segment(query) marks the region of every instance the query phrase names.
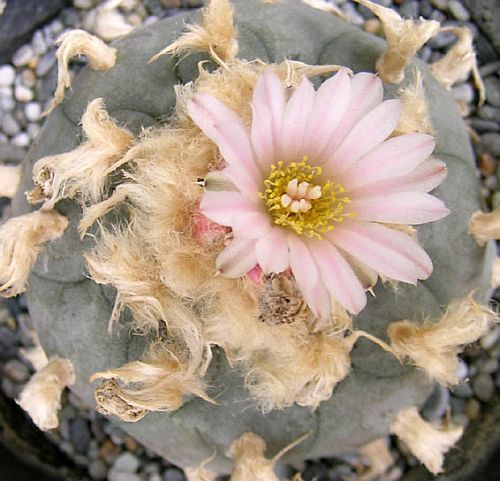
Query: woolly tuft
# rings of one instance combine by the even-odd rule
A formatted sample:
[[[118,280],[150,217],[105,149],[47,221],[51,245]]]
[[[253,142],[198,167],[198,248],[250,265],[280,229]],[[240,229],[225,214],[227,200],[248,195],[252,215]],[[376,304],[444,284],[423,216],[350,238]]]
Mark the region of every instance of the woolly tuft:
[[[65,387],[75,383],[75,376],[73,366],[69,360],[60,358],[54,358],[42,369],[35,374],[26,385],[19,397],[16,401],[19,406],[28,412],[34,423],[42,430],[56,429],[59,424],[57,414],[61,404],[61,395]]]
[[[410,321],[404,321],[393,323],[389,326],[387,331],[391,341],[391,346],[396,353],[403,358],[409,358],[413,364],[424,370],[430,377],[443,384],[453,385],[458,383],[457,371],[459,366],[457,356],[464,346],[478,340],[498,320],[496,314],[489,309],[476,303],[470,294],[467,299],[453,302],[438,321],[432,324],[428,322],[418,325]]]
[[[34,203],[43,202],[42,209],[51,209],[60,200],[64,198],[77,198],[83,204],[90,202],[96,203],[103,195],[107,181],[109,182],[108,176],[124,163],[123,156],[131,146],[133,141],[133,135],[127,130],[118,126],[114,119],[109,116],[105,109],[103,99],[99,98],[90,102],[82,118],[82,127],[87,140],[70,152],[52,156],[48,156],[38,160],[33,167],[33,175],[35,188],[27,194],[29,202]]]
[[[49,362],[49,361],[43,348],[39,342],[33,347],[20,348],[20,352],[23,358],[29,362],[30,362],[36,371],[43,369]]]
[[[402,110],[398,124],[394,132],[398,135],[408,134],[417,132],[419,133],[432,134],[433,130],[428,111],[428,106],[423,85],[422,73],[415,67],[413,82],[405,88],[400,90],[400,96],[402,103]]]
[[[302,0],[303,3],[321,11],[328,13],[333,14],[340,17],[344,19],[346,18],[343,12],[335,5],[328,3],[323,0]]]
[[[238,52],[238,44],[236,39],[237,33],[233,23],[234,9],[229,0],[210,0],[208,6],[202,10],[202,20],[201,25],[187,25],[188,32],[184,34],[177,40],[155,55],[150,59],[150,63],[156,61],[160,56],[167,55],[173,55],[188,54],[196,52],[208,52],[214,61],[220,65],[233,62]]]
[[[362,447],[359,452],[362,457],[368,464],[368,470],[362,474],[355,477],[355,481],[371,481],[385,474],[390,467],[394,465],[394,460],[389,449],[385,438],[379,438]]]
[[[489,240],[500,239],[500,207],[490,213],[486,213],[479,211],[474,213],[471,217],[469,224],[469,232],[475,239],[479,246],[484,246]]]
[[[432,20],[425,20],[421,19],[417,21],[402,19],[398,13],[392,9],[381,6],[368,0],[354,0],[367,8],[380,19],[383,25],[387,43],[387,50],[377,62],[377,70],[382,80],[388,83],[397,83],[402,81],[405,77],[404,69],[408,65],[415,55],[418,50],[432,37],[437,34],[440,28],[439,22]]]
[[[113,67],[116,62],[116,49],[108,46],[100,39],[83,30],[76,29],[64,33],[57,39],[56,43],[59,47],[56,54],[58,62],[58,81],[53,100],[43,115],[47,115],[59,105],[64,100],[64,90],[71,87],[71,79],[68,68],[68,64],[72,58],[82,55],[87,56],[90,68],[94,70],[107,70]]]
[[[17,191],[20,180],[21,170],[20,166],[0,165],[0,197],[14,198]]]
[[[420,415],[416,407],[410,407],[397,415],[391,425],[391,433],[397,436],[406,443],[413,455],[422,462],[429,471],[436,475],[443,472],[443,468],[444,454],[450,450],[461,437],[463,432],[463,426],[454,426],[436,427],[424,420]]]
[[[196,395],[206,400],[211,401],[204,392],[204,388],[194,370],[182,363],[180,359],[171,351],[165,342],[157,341],[150,346],[146,361],[135,361],[128,363],[121,367],[93,374],[90,379],[91,383],[98,379],[113,380],[121,382],[107,383],[96,392],[97,410],[105,414],[115,414],[123,420],[136,421],[142,418],[147,411],[174,411],[183,405],[185,396],[190,395]]]
[[[61,236],[68,225],[68,219],[55,211],[39,211],[10,219],[0,227],[0,297],[12,297],[21,293],[25,290],[28,277],[31,270],[44,243],[57,238]]]
[[[446,89],[450,90],[453,85],[458,82],[467,79],[471,73],[474,81],[479,93],[479,104],[482,105],[485,100],[485,87],[478,70],[476,55],[473,46],[473,38],[472,31],[467,27],[447,27],[440,30],[442,32],[448,32],[457,36],[457,40],[445,56],[430,65],[431,71],[434,76]]]
[[[185,474],[188,481],[215,481],[217,477],[216,474],[210,471],[205,468],[199,467],[201,468],[185,468]]]

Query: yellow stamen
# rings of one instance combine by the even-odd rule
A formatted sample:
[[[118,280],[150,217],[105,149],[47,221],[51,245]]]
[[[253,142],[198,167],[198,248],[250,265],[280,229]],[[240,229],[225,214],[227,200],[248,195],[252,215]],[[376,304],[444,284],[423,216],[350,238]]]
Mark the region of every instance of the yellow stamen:
[[[344,213],[345,205],[351,201],[342,185],[329,180],[323,182],[322,175],[322,168],[309,165],[307,156],[304,156],[303,161],[286,164],[281,161],[271,165],[270,173],[264,182],[265,190],[258,195],[265,200],[267,209],[272,217],[275,224],[293,229],[296,233],[321,239],[322,235],[334,229],[336,223],[342,222],[345,218],[354,216],[354,213]]]

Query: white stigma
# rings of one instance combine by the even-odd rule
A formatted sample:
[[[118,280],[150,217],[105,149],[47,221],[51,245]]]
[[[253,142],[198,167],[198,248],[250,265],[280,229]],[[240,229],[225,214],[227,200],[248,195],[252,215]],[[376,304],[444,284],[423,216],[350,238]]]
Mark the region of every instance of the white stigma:
[[[307,212],[312,208],[311,200],[319,199],[322,194],[321,187],[312,185],[304,181],[299,183],[297,179],[292,179],[288,184],[286,194],[282,194],[281,201],[282,206],[294,213]]]

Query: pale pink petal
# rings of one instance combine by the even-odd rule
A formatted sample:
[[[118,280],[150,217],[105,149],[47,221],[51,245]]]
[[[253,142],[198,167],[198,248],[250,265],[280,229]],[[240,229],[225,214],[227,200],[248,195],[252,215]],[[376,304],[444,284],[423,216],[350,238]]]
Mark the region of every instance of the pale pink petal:
[[[429,135],[418,133],[403,135],[391,138],[380,144],[350,167],[338,176],[338,181],[342,183],[349,191],[356,188],[375,181],[389,177],[393,177],[409,173],[415,169],[417,165],[427,160],[433,151],[435,146],[435,141],[433,137]]]
[[[282,158],[277,160],[282,160],[286,163],[301,160],[303,156],[308,154],[303,149],[303,141],[308,119],[313,107],[315,92],[312,83],[305,77],[301,84],[293,94],[288,102],[284,113],[280,146]]]
[[[234,217],[243,213],[258,211],[259,207],[238,192],[231,192],[223,191],[219,192],[205,191],[204,195],[200,204],[200,209],[204,215],[216,223],[227,226],[231,226]]]
[[[267,213],[256,211],[251,212],[242,212],[237,214],[231,219],[233,232],[234,236],[239,238],[256,239],[266,235],[271,230],[271,221],[270,217]]]
[[[347,134],[359,120],[381,102],[383,98],[383,86],[382,82],[375,74],[365,73],[358,73],[352,78],[351,85],[352,88],[350,105],[339,126],[334,131],[327,144],[317,158],[317,163],[322,164],[328,161]]]
[[[225,276],[231,278],[241,277],[254,268],[257,262],[255,256],[255,244],[257,242],[253,239],[233,239],[227,247],[217,256],[216,265],[217,269]]]
[[[419,279],[425,279],[429,277],[432,271],[432,263],[429,257],[416,240],[403,233],[396,231],[385,226],[373,223],[351,222],[346,222],[327,235],[330,241],[385,277],[413,284]]]
[[[270,164],[274,162],[278,156],[278,148],[281,131],[283,115],[286,103],[285,100],[284,88],[281,81],[274,73],[268,71],[259,77],[255,87],[251,104],[253,112],[251,132],[252,144],[259,164],[261,169],[264,174],[268,169]]]
[[[292,272],[299,288],[302,293],[316,285],[318,278],[318,273],[316,265],[306,244],[294,233],[290,233],[287,240],[290,254],[290,264]]]
[[[361,119],[346,136],[344,140],[330,158],[325,165],[325,171],[338,174],[344,171],[360,158],[365,155],[381,143],[394,131],[399,119],[401,108],[401,101],[397,99],[385,101],[378,105]]]
[[[354,212],[356,221],[371,221],[411,225],[416,225],[424,223],[436,221],[448,215],[450,211],[443,202],[430,194],[419,192],[404,192],[387,195],[382,191],[379,197],[365,197],[354,200],[349,205],[349,211]]]
[[[367,301],[365,291],[363,287],[350,266],[340,254],[335,247],[325,240],[320,240],[312,239],[308,241],[309,250],[316,262],[320,275],[331,295],[341,303],[347,310],[353,314],[359,313],[365,306]]]
[[[392,176],[385,179],[369,183],[357,189],[349,190],[349,195],[352,200],[363,197],[377,197],[375,196],[394,194],[400,192],[428,192],[440,185],[447,175],[447,170],[445,162],[431,158],[421,164],[413,171],[405,175],[399,176]]]
[[[307,304],[313,313],[322,323],[316,327],[319,327],[328,323],[331,315],[331,297],[322,279],[319,276],[316,283],[314,286],[306,288],[302,293],[304,299]]]
[[[205,93],[199,93],[194,95],[188,103],[187,108],[189,114],[198,127],[217,145],[225,161],[230,165],[238,165],[251,175],[255,177],[257,183],[260,179],[260,174],[254,159],[252,147],[246,128],[238,115],[215,97]]]
[[[342,69],[335,75],[323,83],[317,91],[315,96],[313,109],[308,121],[303,143],[303,148],[311,160],[315,160],[318,154],[323,150],[333,133],[340,123],[351,104],[351,97],[352,91],[351,80],[346,70]]]
[[[360,282],[365,290],[369,290],[373,288],[377,282],[378,278],[377,272],[358,259],[349,254],[345,251],[341,249],[337,245],[337,249],[342,257],[348,262]]]
[[[227,176],[242,194],[250,200],[255,201],[258,197],[258,192],[263,190],[263,181],[259,182],[256,181],[256,176],[249,175],[245,169],[237,165],[229,165],[222,170],[222,173]]]
[[[264,236],[258,239],[255,250],[257,261],[258,263],[266,274],[273,273],[279,273],[284,271],[290,267],[290,259],[286,231],[280,228],[274,227]]]

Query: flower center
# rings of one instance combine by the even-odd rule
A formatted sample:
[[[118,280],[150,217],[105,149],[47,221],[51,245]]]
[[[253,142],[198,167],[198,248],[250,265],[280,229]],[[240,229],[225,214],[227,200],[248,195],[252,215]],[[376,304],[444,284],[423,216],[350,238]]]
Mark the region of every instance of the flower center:
[[[322,234],[332,231],[336,223],[341,222],[347,217],[351,217],[355,214],[344,212],[345,204],[351,202],[343,186],[330,180],[321,182],[322,168],[309,165],[307,156],[304,157],[301,163],[293,162],[287,165],[281,161],[271,165],[270,174],[264,182],[265,190],[258,195],[265,200],[267,209],[271,215],[275,224],[293,229],[298,234],[303,234],[309,237],[322,238]]]

